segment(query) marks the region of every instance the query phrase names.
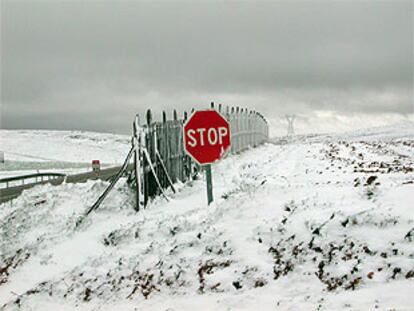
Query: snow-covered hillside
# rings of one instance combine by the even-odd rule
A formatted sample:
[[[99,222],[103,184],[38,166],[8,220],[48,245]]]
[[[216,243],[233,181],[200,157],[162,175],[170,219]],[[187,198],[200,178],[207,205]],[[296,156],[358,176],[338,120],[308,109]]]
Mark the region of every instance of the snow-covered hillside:
[[[66,184],[56,187],[45,185],[28,190],[12,203],[0,204],[0,310],[195,310],[342,310],[412,310],[414,281],[414,125],[407,124],[403,126],[337,136],[320,136],[298,140],[284,145],[268,144],[241,154],[229,157],[213,167],[215,203],[207,208],[204,180],[198,180],[180,186],[177,194],[170,193],[171,201],[167,202],[161,197],[152,202],[147,209],[138,213],[133,212],[134,197],[125,180],[121,180],[99,210],[93,213],[80,227],[75,229],[76,220],[96,199],[108,184],[99,181],[82,184]]]
[[[17,161],[35,161],[42,162],[46,161],[63,162],[85,162],[89,163],[93,159],[101,159],[101,161],[111,163],[122,163],[130,147],[130,137],[123,135],[118,135],[106,133],[101,133],[77,131],[61,131],[39,130],[6,130],[2,129],[0,132],[0,150],[4,152],[6,160]]]
[[[92,160],[97,159],[101,161],[102,166],[118,164],[122,164],[130,147],[130,139],[128,136],[103,133],[76,131],[25,130],[1,130],[0,131],[0,151],[4,151],[5,163],[0,163],[0,177],[13,176],[38,172],[61,172],[70,174],[81,171],[90,170],[90,164]]]

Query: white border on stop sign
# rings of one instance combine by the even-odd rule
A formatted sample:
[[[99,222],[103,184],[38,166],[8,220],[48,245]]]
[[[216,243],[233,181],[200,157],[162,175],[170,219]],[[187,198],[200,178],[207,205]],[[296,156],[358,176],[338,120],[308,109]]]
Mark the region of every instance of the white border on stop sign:
[[[188,152],[187,151],[185,147],[186,146],[186,142],[185,127],[197,112],[212,111],[216,112],[217,113],[228,123],[229,127],[229,134],[228,132],[229,138],[229,145],[226,152],[221,152],[221,158],[224,158],[230,152],[231,148],[231,128],[229,120],[221,114],[222,113],[215,109],[204,109],[202,110],[195,110],[183,125],[183,137],[184,149],[185,153],[193,159],[198,165],[203,166],[216,163],[217,162],[221,160],[222,159],[217,160],[213,162],[207,163],[202,164],[196,159]]]

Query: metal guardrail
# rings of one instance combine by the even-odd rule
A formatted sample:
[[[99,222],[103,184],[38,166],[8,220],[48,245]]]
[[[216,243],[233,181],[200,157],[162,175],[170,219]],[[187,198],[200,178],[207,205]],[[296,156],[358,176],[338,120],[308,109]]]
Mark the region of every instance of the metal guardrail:
[[[48,180],[57,178],[66,177],[66,174],[60,173],[35,173],[33,174],[29,174],[25,175],[15,176],[3,178],[0,179],[0,184],[6,184],[6,188],[8,187],[10,182],[17,181],[22,181],[23,185],[25,180],[35,178],[36,180],[40,178],[41,183],[43,181],[45,176],[47,181]]]
[[[33,187],[37,185],[45,184],[49,183],[53,185],[59,185],[65,182],[68,183],[80,183],[85,182],[88,180],[110,180],[115,177],[121,168],[119,165],[114,167],[107,168],[97,171],[93,171],[75,174],[73,175],[68,175],[61,173],[38,173],[18,176],[8,177],[0,179],[0,185],[6,184],[6,187],[0,187],[0,204],[11,200],[17,197],[25,190]],[[133,168],[133,164],[129,164],[126,168],[126,171],[131,171]],[[13,183],[17,181],[22,181],[22,183],[17,185],[11,185],[8,183]],[[38,179],[33,182],[29,182],[30,179]]]
[[[36,185],[45,184],[59,185],[63,183],[66,178],[66,174],[56,173],[35,173],[37,174],[32,174],[10,177],[0,179],[0,185],[5,184],[6,187],[0,187],[0,204],[11,200],[17,197],[26,189],[31,188]],[[15,182],[19,182],[18,181],[22,182],[17,185],[15,185]],[[10,183],[14,183],[13,185],[10,185]]]

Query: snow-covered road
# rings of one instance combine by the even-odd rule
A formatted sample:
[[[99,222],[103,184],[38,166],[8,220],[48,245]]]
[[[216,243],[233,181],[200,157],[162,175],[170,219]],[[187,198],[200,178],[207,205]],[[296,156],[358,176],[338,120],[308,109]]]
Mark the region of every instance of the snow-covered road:
[[[26,192],[12,204],[0,205],[0,310],[172,310],[306,310],[368,310],[411,310],[413,305],[410,295],[414,287],[414,233],[408,234],[414,227],[414,127],[407,125],[403,128],[390,128],[377,133],[345,135],[329,137],[304,138],[291,144],[281,145],[269,144],[228,158],[213,167],[215,203],[207,208],[204,180],[198,180],[186,185],[179,185],[179,191],[168,204],[160,196],[145,211],[135,214],[132,209],[134,196],[123,180],[100,208],[79,229],[74,229],[75,220],[97,197],[105,187],[105,182],[90,182],[83,184],[37,187]]]

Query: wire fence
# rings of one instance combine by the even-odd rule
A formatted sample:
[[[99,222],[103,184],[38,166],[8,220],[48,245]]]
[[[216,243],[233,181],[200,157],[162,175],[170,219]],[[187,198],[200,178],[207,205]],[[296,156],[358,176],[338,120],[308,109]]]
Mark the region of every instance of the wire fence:
[[[152,110],[148,110],[144,120],[140,120],[138,114],[134,122],[133,144],[135,148],[134,162],[135,166],[135,175],[132,179],[137,188],[137,210],[146,206],[150,199],[161,194],[166,197],[165,190],[169,188],[175,191],[174,184],[178,182],[185,182],[194,178],[201,169],[185,152],[183,141],[183,126],[189,116],[186,111],[180,119],[175,109],[173,112],[172,119],[168,121],[166,111],[163,112],[161,121],[153,121]],[[230,124],[231,153],[239,153],[249,148],[255,147],[267,141],[269,137],[269,128],[266,119],[258,112],[237,107],[224,107],[220,105],[216,108]],[[215,109],[213,102],[210,109]]]

